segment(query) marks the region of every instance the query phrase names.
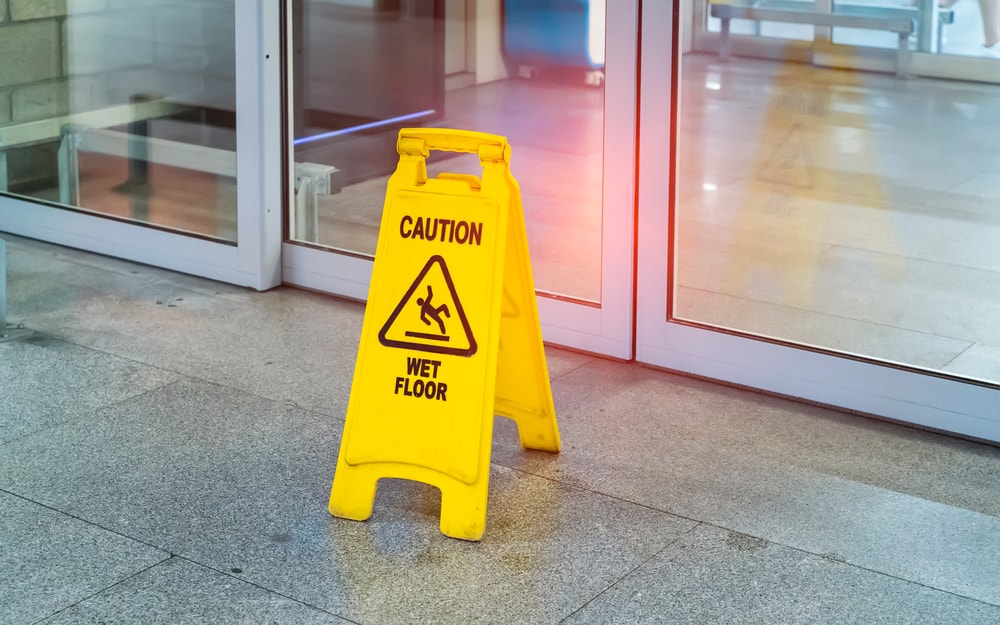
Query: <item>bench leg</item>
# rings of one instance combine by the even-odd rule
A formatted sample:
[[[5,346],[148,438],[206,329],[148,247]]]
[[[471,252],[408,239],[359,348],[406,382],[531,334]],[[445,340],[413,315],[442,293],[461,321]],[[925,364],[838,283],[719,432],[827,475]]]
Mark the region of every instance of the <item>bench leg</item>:
[[[909,35],[905,33],[899,33],[899,44],[897,56],[897,76],[901,78],[906,78],[909,74],[910,57],[909,40]]]
[[[721,61],[728,61],[731,55],[730,44],[730,18],[720,18],[721,23],[719,56]]]

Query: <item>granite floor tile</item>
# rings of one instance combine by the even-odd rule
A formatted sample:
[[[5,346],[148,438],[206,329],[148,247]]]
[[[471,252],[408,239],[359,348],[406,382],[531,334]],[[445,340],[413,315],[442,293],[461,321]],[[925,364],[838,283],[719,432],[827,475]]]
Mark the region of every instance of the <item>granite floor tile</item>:
[[[0,622],[12,625],[34,623],[156,564],[168,558],[169,554],[116,533],[103,529],[49,508],[0,490],[0,613]]]
[[[555,347],[547,346],[545,350],[546,356],[546,362],[549,374],[550,381],[554,380],[575,370],[594,360],[595,357],[586,355],[568,350]]]
[[[92,419],[68,422],[6,444],[0,459],[0,487],[151,544],[172,546],[194,534],[212,533],[237,518],[266,524],[279,502],[296,502],[306,491],[324,507],[336,458],[342,420],[202,381],[187,379],[93,413]]]
[[[381,483],[372,519],[366,523],[306,516],[291,519],[272,536],[253,536],[235,547],[222,542],[200,546],[198,557],[222,566],[235,562],[246,579],[361,623],[556,623],[695,525],[689,521],[496,466],[492,471],[486,534],[479,544],[445,538],[438,530],[440,497],[436,490],[420,484],[392,480]]]
[[[209,291],[210,282],[191,278],[141,280],[86,266],[73,265],[66,276],[41,279],[26,271],[13,273],[10,318],[52,336],[72,338],[74,342],[139,362],[216,382],[332,414],[343,414],[361,325],[362,305],[286,288],[255,294],[252,307],[232,294],[217,295]]]
[[[965,375],[984,380],[1000,380],[1000,348],[993,345],[979,343],[971,346],[943,367],[944,371],[961,375]]]
[[[174,625],[186,623],[223,624],[230,623],[270,625],[275,624],[327,625],[344,624],[349,622],[327,613],[183,559],[174,557],[146,571],[72,606],[40,623],[44,625],[122,625],[140,623],[147,625]]]
[[[833,554],[815,555],[784,547],[754,537],[709,526],[699,526],[565,621],[569,624],[626,623],[632,624],[661,623],[700,625],[707,623],[810,625],[827,622],[848,625],[937,625],[943,623],[986,625],[1000,622],[1000,607],[984,603],[845,564]]]
[[[326,509],[342,424],[339,420],[204,382],[187,380],[106,409],[88,428],[62,426],[10,443],[0,461],[0,484],[15,493],[29,493],[37,500],[210,567],[356,622],[557,622],[691,528],[694,522],[498,466],[492,472],[486,536],[480,544],[445,538],[439,531],[439,496],[434,488],[390,479],[380,487],[373,518],[367,524],[332,518]]]
[[[149,280],[156,276],[168,275],[169,271],[128,261],[18,236],[7,233],[0,234],[7,244],[9,257],[9,267],[11,271],[39,273],[50,272],[54,278],[63,275],[71,265],[78,265],[131,277],[135,280]]]
[[[76,418],[85,418],[96,409],[180,379],[176,374],[32,332],[19,340],[0,343],[0,444],[4,443],[55,423]]]
[[[3,238],[7,241],[9,249],[17,253],[10,260],[11,274],[28,271],[34,274],[46,274],[56,279],[73,276],[75,271],[86,273],[90,270],[113,273],[128,277],[136,284],[161,280],[167,280],[192,291],[223,298],[246,302],[256,292],[251,289],[175,272],[161,268],[24,238],[4,233]]]
[[[505,446],[513,437],[514,423],[499,419],[493,460],[517,467],[531,459],[535,466],[556,468],[568,459],[592,461],[594,467],[607,466],[600,458],[611,458],[614,465],[648,465],[653,472],[687,469],[689,462],[717,461],[723,468],[730,457],[745,456],[890,490],[1000,518],[1000,448],[773,397],[649,369],[595,359],[552,382],[559,426],[565,431],[564,448],[576,448],[575,455],[522,456],[519,448]]]
[[[1000,450],[760,396],[606,362],[594,362],[559,379],[554,387],[565,451],[558,456],[523,455],[507,435],[498,435],[493,461],[647,506],[743,532],[814,553],[837,553],[849,563],[1000,605],[1000,537]]]

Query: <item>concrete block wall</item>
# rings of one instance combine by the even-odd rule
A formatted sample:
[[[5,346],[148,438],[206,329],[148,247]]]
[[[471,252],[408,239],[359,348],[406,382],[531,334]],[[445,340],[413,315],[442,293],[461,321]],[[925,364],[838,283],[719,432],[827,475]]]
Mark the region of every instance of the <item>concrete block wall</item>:
[[[56,117],[127,103],[134,94],[157,95],[192,104],[209,104],[218,108],[235,109],[234,0],[0,0],[0,127]],[[36,167],[10,162],[12,178],[21,170],[30,171]],[[18,150],[17,159],[29,159],[30,150]]]

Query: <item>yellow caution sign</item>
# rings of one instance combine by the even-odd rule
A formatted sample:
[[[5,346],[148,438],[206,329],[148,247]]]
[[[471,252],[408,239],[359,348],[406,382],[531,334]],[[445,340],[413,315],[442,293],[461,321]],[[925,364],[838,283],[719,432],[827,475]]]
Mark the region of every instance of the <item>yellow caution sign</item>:
[[[403,129],[398,140],[399,163],[388,184],[362,332],[329,509],[337,517],[364,521],[371,515],[379,478],[401,478],[432,484],[442,491],[440,530],[447,536],[479,541],[485,529],[490,457],[494,414],[515,419],[523,448],[558,453],[560,444],[537,311],[519,190],[509,168],[510,148],[504,137],[474,132],[438,129]],[[478,153],[483,176],[447,173],[428,179],[425,161],[431,150]]]

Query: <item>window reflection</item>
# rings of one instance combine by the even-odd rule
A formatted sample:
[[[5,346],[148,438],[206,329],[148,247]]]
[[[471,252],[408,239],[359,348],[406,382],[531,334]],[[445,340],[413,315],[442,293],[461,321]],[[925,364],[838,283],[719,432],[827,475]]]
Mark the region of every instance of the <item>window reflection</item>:
[[[0,192],[230,241],[236,241],[234,0],[138,0],[110,5],[82,0],[0,3],[0,100]]]
[[[374,255],[386,180],[396,164],[395,140],[399,128],[418,126],[452,127],[507,136],[513,148],[512,169],[521,186],[536,286],[541,290],[593,301],[600,300],[600,237],[603,183],[604,61],[604,2],[509,0],[502,3],[459,0],[416,0],[388,2],[349,0],[294,0],[292,7],[293,52],[291,73],[295,199],[289,217],[291,239],[353,253]],[[454,155],[436,153],[428,164],[432,174],[446,170],[474,174],[478,164]]]
[[[994,84],[925,78],[905,80],[888,73],[822,68],[807,63],[738,57],[724,63],[714,54],[687,53],[681,63],[676,226],[677,262],[672,315],[686,320],[772,338],[991,381],[1000,381],[1000,332],[994,320],[1000,307],[1000,268],[995,251],[1000,225],[995,207],[1000,198],[1000,164],[989,129],[1000,112]]]

